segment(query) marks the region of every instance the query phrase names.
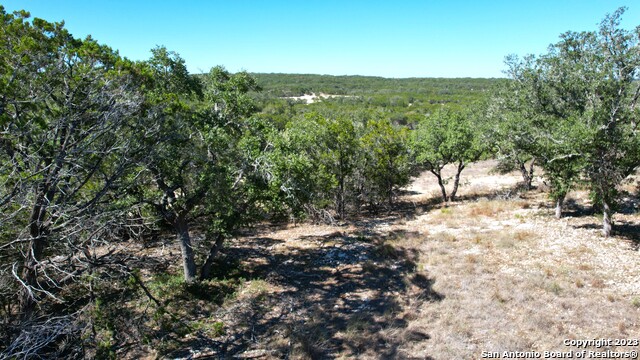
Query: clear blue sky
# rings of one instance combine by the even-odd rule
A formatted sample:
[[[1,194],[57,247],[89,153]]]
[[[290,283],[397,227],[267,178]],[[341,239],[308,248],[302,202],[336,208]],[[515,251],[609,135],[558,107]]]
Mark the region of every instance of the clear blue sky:
[[[470,0],[466,1],[426,0],[307,0],[289,1],[251,0],[184,0],[180,1],[158,0],[55,0],[0,0],[6,11],[25,9],[35,16],[51,21],[65,21],[67,28],[77,37],[91,35],[100,42],[119,50],[120,54],[134,60],[148,59],[151,48],[161,45],[179,53],[192,73],[207,71],[213,66],[222,65],[231,71],[332,74],[337,75],[371,75],[389,77],[502,77],[504,57],[509,54],[541,54],[565,31],[595,30],[606,13],[612,13],[619,6],[629,7],[623,18],[623,27],[631,29],[640,24],[640,0]]]

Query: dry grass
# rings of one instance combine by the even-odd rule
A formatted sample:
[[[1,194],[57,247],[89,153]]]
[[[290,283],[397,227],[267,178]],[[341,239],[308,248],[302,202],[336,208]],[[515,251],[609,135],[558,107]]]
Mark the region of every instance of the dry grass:
[[[640,266],[633,242],[623,237],[602,239],[597,232],[598,218],[587,216],[554,220],[549,209],[540,210],[540,203],[545,204],[544,194],[532,192],[527,200],[494,200],[484,199],[459,205],[444,212],[435,210],[406,225],[416,232],[427,228],[433,235],[420,248],[420,268],[426,270],[435,280],[434,289],[443,295],[443,300],[420,309],[409,325],[431,328],[432,339],[418,344],[406,344],[405,353],[420,357],[475,359],[484,351],[567,351],[561,340],[569,338],[622,338],[640,335],[640,287],[636,280],[640,277]],[[579,192],[572,198],[577,203],[587,205],[585,193]],[[625,221],[635,224],[640,223],[638,215],[624,216]],[[447,226],[451,220],[465,225],[454,227]]]
[[[343,226],[307,225],[258,229],[254,235],[235,240],[227,254],[240,260],[238,276],[251,280],[238,281],[235,292],[201,321],[201,332],[210,337],[211,354],[241,358],[338,359],[478,359],[483,351],[563,351],[574,350],[563,345],[563,339],[640,338],[640,263],[633,231],[640,227],[640,218],[637,213],[615,215],[630,231],[607,239],[600,238],[597,217],[581,214],[554,220],[546,194],[536,190],[507,198],[495,194],[519,182],[517,174],[499,176],[489,173],[492,162],[471,165],[461,192],[462,200],[443,206],[429,198],[434,190],[434,181],[426,173],[414,183],[407,201],[424,201],[425,205],[413,214],[389,215],[353,222]],[[577,209],[589,206],[586,192],[571,193],[572,204]],[[192,350],[202,342],[189,342]]]

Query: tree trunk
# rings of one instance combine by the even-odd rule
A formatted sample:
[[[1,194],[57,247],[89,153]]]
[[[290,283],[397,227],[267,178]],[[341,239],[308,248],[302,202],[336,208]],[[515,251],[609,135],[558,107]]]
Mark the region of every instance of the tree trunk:
[[[33,290],[30,288],[37,286],[37,268],[42,256],[46,240],[43,236],[39,236],[35,237],[32,237],[29,244],[29,251],[26,257],[21,277],[24,284],[20,294],[20,311],[23,317],[25,318],[29,317],[35,308],[36,300],[34,297]]]
[[[339,181],[339,190],[337,196],[338,213],[340,217],[341,220],[344,220],[345,216],[345,187],[344,185],[345,181],[344,176],[341,175]]]
[[[605,200],[603,200],[603,227],[602,232],[605,237],[609,237],[611,233],[612,228],[611,215],[611,211],[608,202]]]
[[[354,200],[354,205],[356,213],[356,215],[360,215],[361,214],[361,210],[362,204],[361,198],[364,194],[364,188],[362,185],[358,185],[357,190],[355,193]]]
[[[46,229],[43,223],[46,216],[46,204],[51,201],[51,197],[46,188],[37,197],[36,203],[33,208],[30,215],[29,233],[30,237],[28,252],[26,255],[22,272],[21,279],[24,284],[20,294],[20,311],[24,317],[29,317],[35,307],[36,301],[32,289],[38,285],[37,277],[38,271],[38,265],[42,258],[46,241]]]
[[[524,182],[525,186],[527,190],[531,190],[534,171],[534,167],[536,159],[535,157],[534,157],[529,165],[529,166],[528,170],[525,162],[519,162],[519,166]]]
[[[560,219],[562,216],[562,209],[564,201],[566,195],[561,195],[556,198],[555,217],[556,219]]]
[[[174,224],[180,244],[182,256],[185,282],[194,282],[196,279],[196,270],[195,259],[190,237],[188,224],[184,216],[178,216],[176,219]]]
[[[438,184],[440,187],[443,201],[446,202],[447,200],[447,196],[446,189],[443,182],[442,177],[439,171],[438,172],[432,171],[433,174],[437,177],[438,183]]]
[[[459,162],[457,172],[454,178],[454,182],[452,191],[451,192],[449,197],[449,201],[454,201],[458,189],[460,178],[461,173],[465,167],[464,163],[463,162]]]
[[[394,173],[394,169],[396,168],[394,164],[393,156],[392,156],[388,158],[388,166],[385,170],[386,176],[386,183],[388,199],[389,207],[391,210],[393,207],[394,183],[392,179],[392,177]]]
[[[528,178],[528,182],[527,184],[529,191],[532,187],[532,182],[534,174],[534,168],[536,160],[536,159],[537,158],[533,157],[529,166]]]
[[[207,279],[210,275],[213,263],[216,257],[224,242],[224,237],[217,233],[215,243],[211,247],[208,256],[201,269],[200,280]]]

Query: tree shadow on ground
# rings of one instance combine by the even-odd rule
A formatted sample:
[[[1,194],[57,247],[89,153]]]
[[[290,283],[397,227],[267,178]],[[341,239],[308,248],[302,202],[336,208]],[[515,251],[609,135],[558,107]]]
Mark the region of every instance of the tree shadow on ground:
[[[361,215],[348,221],[356,230],[349,233],[338,231],[322,236],[301,236],[296,246],[284,245],[284,241],[265,236],[273,231],[285,230],[287,226],[260,225],[246,231],[243,238],[224,250],[224,256],[218,260],[216,276],[220,278],[231,276],[244,279],[265,281],[270,288],[266,293],[235,300],[221,307],[220,311],[210,315],[225,323],[225,336],[211,338],[203,334],[183,343],[182,349],[166,355],[173,358],[193,356],[194,353],[206,353],[212,358],[296,358],[329,359],[340,357],[385,359],[411,358],[400,349],[406,343],[428,341],[431,337],[427,331],[408,328],[410,306],[428,306],[428,303],[442,301],[445,297],[433,290],[434,279],[416,269],[418,252],[391,245],[388,240],[421,235],[410,231],[394,231],[381,235],[380,228],[414,218],[435,208],[446,206],[438,196],[418,201],[397,200],[392,207],[376,209],[364,209]],[[455,202],[521,198],[527,194],[520,184],[508,188],[459,196]]]
[[[509,187],[505,187],[495,190],[491,190],[456,196],[455,201],[451,203],[447,203],[439,196],[418,200],[420,201],[402,200],[396,201],[392,208],[386,208],[387,217],[376,217],[366,216],[358,220],[359,223],[368,223],[372,224],[409,219],[413,219],[417,216],[439,207],[453,205],[451,204],[462,203],[475,202],[483,199],[488,200],[504,200],[526,198],[527,191],[535,191],[536,189],[527,190],[523,184],[517,184]]]
[[[592,216],[601,212],[601,209],[599,210],[592,205],[580,203],[576,199],[570,198],[565,201],[563,212],[563,216],[572,217]],[[640,198],[633,194],[625,191],[621,191],[620,196],[615,207],[616,208],[615,213],[620,214],[630,215],[638,213],[638,207],[640,202]]]
[[[277,246],[282,241],[263,237],[246,238],[225,250],[225,259],[242,259],[242,271],[237,275],[246,279],[263,279],[275,290],[252,297],[240,298],[214,315],[225,319],[226,335],[206,342],[205,336],[184,343],[183,350],[168,354],[171,358],[185,356],[194,351],[207,349],[214,358],[264,356],[271,358],[294,358],[331,359],[340,356],[386,358],[407,358],[398,349],[406,342],[428,341],[430,335],[421,331],[407,329],[408,322],[403,311],[410,302],[428,303],[442,300],[443,296],[432,289],[434,281],[426,274],[416,271],[417,254],[385,243],[387,236],[355,236],[331,234],[327,236],[310,236],[301,238],[303,246],[295,247]],[[390,237],[418,235],[403,232],[389,234]]]
[[[572,198],[565,201],[563,210],[562,215],[565,217],[578,217],[591,216],[595,214],[593,206],[581,204],[576,201],[577,200]]]
[[[625,222],[626,223],[615,223],[612,228],[611,236],[618,237],[628,240],[632,243],[632,248],[638,252],[640,249],[640,224],[629,223]],[[579,229],[602,230],[602,224],[598,223],[586,223],[588,224],[575,225],[574,228]]]
[[[611,235],[623,238],[632,242],[635,250],[640,249],[640,224],[628,222],[614,222]],[[568,217],[584,217],[601,215],[601,212],[597,210],[594,206],[582,204],[573,199],[568,199],[565,203],[565,208],[563,211],[563,216]],[[628,192],[621,192],[621,199],[617,202],[615,214],[619,214],[630,215],[637,214],[638,203],[639,201],[638,197]],[[597,230],[602,230],[601,219],[596,222],[592,222],[579,225],[574,225],[574,228]]]
[[[628,240],[633,242],[633,247],[637,252],[640,248],[640,224],[626,223],[618,223],[614,225],[612,232],[614,236],[622,237]]]

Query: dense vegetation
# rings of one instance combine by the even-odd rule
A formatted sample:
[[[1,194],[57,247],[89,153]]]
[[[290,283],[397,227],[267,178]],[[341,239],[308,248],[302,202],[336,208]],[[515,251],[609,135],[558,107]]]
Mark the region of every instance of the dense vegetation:
[[[316,108],[338,110],[350,114],[357,114],[366,111],[379,113],[396,125],[413,126],[427,115],[443,107],[459,110],[464,110],[471,104],[489,97],[496,85],[502,83],[505,79],[479,79],[463,78],[457,79],[417,78],[390,79],[377,77],[281,74],[253,74],[263,91],[254,95],[258,101],[264,114],[270,116],[275,123],[285,123],[295,114]],[[305,102],[293,98],[311,94],[339,95],[325,99],[320,103],[303,106]]]
[[[148,290],[140,273],[116,245],[124,241],[142,242],[172,233],[181,249],[184,283],[192,290],[211,277],[216,257],[227,239],[253,223],[305,220],[335,222],[392,209],[400,191],[418,171],[429,170],[437,177],[444,201],[454,201],[461,173],[467,164],[483,157],[499,157],[505,169],[520,168],[526,185],[531,186],[533,160],[542,166],[552,188],[551,197],[560,204],[573,184],[584,183],[592,190],[596,205],[602,210],[604,235],[610,235],[617,185],[640,164],[640,145],[637,134],[640,57],[638,35],[618,28],[622,10],[605,19],[598,32],[568,33],[546,55],[508,61],[510,80],[464,79],[386,79],[373,77],[230,73],[220,66],[203,75],[189,75],[180,56],[160,46],[152,50],[150,60],[133,63],[92,39],[76,39],[60,24],[30,18],[27,12],[8,14],[0,7],[0,211],[0,282],[3,356],[113,356],[113,347],[124,338],[115,339],[102,298],[140,290],[154,305],[161,319],[166,306]],[[285,98],[310,93],[347,95],[309,104]],[[441,169],[452,163],[458,168],[452,189],[447,193]],[[147,334],[136,333],[136,341],[154,342]]]
[[[265,90],[264,95],[268,97],[283,97],[298,96],[311,93],[322,93],[340,95],[349,95],[367,97],[374,97],[381,96],[380,99],[389,101],[393,96],[400,96],[405,100],[425,100],[432,103],[439,102],[457,102],[478,97],[491,90],[492,85],[501,80],[497,79],[469,78],[450,79],[446,78],[404,78],[398,79],[364,76],[341,76],[302,74],[257,74],[252,74]]]

